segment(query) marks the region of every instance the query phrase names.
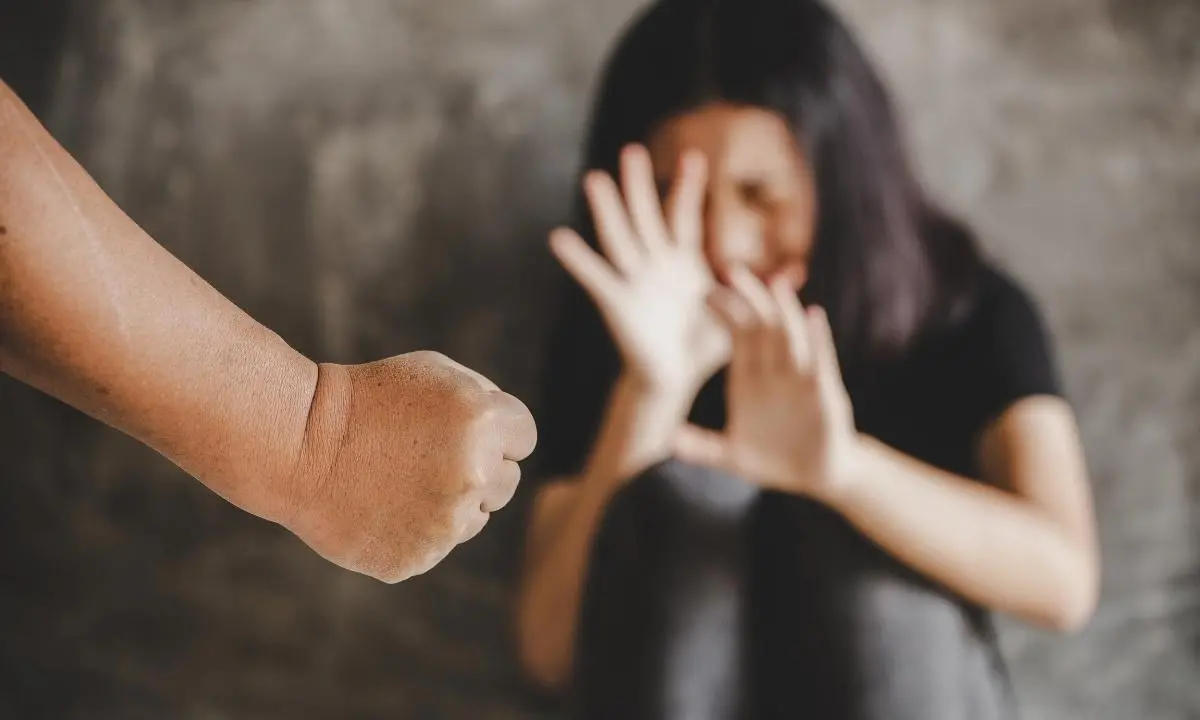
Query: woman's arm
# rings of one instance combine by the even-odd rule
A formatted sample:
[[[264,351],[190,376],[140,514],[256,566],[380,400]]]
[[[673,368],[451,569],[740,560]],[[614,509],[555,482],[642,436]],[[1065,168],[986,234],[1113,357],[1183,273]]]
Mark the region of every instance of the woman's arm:
[[[940,471],[869,438],[861,439],[846,481],[832,483],[826,501],[875,542],[902,561],[969,600],[1055,630],[1070,631],[1081,627],[1090,617],[1097,602],[1100,570],[1088,480],[1075,421],[1067,404],[1058,398],[1038,397],[1017,402],[984,432],[980,446],[981,464],[990,486]]]
[[[530,676],[549,688],[562,687],[570,676],[579,607],[593,535],[609,499],[622,483],[670,455],[673,439],[701,385],[725,363],[729,352],[729,336],[704,306],[704,299],[715,282],[703,254],[701,217],[707,184],[704,156],[689,152],[682,157],[664,217],[648,151],[632,146],[622,152],[621,188],[607,173],[590,173],[584,184],[607,260],[571,231],[556,231],[550,240],[554,254],[595,303],[621,356],[623,375],[615,384],[583,473],[573,489],[555,485],[545,490],[535,504],[518,613],[520,655]],[[570,400],[591,378],[573,378],[575,354],[565,353],[571,368],[552,363],[550,373],[564,373],[557,401]],[[570,314],[562,328],[579,328]]]
[[[980,464],[993,487],[943,472],[856,432],[850,400],[842,381],[828,319],[819,308],[803,309],[791,289],[777,282],[769,290],[746,272],[732,273],[736,292],[717,293],[713,301],[733,330],[734,350],[729,379],[729,426],[723,434],[687,427],[676,444],[681,458],[722,467],[771,488],[812,497],[838,511],[885,550],[952,591],[978,603],[1050,627],[1067,630],[1081,626],[1096,605],[1099,569],[1088,482],[1076,422],[1063,399],[1027,394],[1014,402],[980,435]]]
[[[685,417],[691,401],[691,394],[652,388],[625,375],[614,386],[601,428],[584,472],[579,478],[548,484],[535,499],[528,534],[517,616],[520,657],[528,675],[547,689],[562,690],[568,681],[572,665],[577,621],[594,534],[613,494],[627,481],[670,455],[673,436]]]

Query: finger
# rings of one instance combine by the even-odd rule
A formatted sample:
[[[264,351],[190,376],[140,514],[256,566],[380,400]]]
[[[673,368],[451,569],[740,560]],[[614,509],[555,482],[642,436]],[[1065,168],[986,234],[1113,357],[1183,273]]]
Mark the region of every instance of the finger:
[[[572,230],[561,228],[551,233],[550,247],[552,252],[567,272],[573,276],[599,307],[607,304],[620,287],[621,279],[612,266]]]
[[[826,390],[841,390],[843,380],[832,330],[826,311],[822,308],[815,307],[808,310],[808,334],[814,350],[814,358],[819,375]]]
[[[494,392],[491,397],[492,406],[491,411],[496,421],[495,428],[501,440],[501,450],[504,459],[520,462],[532,454],[537,442],[537,428],[533,417],[526,405],[514,396],[503,392]]]
[[[778,316],[774,301],[770,293],[760,280],[755,276],[744,266],[737,265],[730,272],[730,284],[739,295],[744,298],[762,322],[774,322]]]
[[[672,237],[680,246],[699,248],[702,241],[704,204],[707,192],[707,162],[703,154],[698,151],[689,150],[681,158],[668,202],[668,209]]]
[[[737,292],[754,311],[756,323],[757,362],[759,371],[771,371],[780,366],[781,360],[786,358],[786,335],[782,332],[781,321],[775,301],[770,292],[759,279],[742,266],[737,266],[730,272],[730,283]]]
[[[686,463],[705,466],[730,472],[736,472],[734,465],[734,456],[728,439],[720,433],[705,429],[692,425],[686,425],[677,432],[674,444],[674,453],[676,458]]]
[[[750,327],[754,324],[755,315],[753,310],[743,298],[735,292],[725,287],[717,287],[712,290],[708,296],[707,301],[709,306],[731,333],[735,334]]]
[[[623,150],[621,158],[621,170],[623,190],[635,231],[646,249],[653,252],[665,249],[669,240],[669,233],[658,194],[651,158],[647,150],[642,145],[631,145]]]
[[[789,361],[798,369],[808,369],[812,362],[809,319],[795,291],[787,280],[780,279],[773,282],[770,289],[786,337],[785,352]]]
[[[513,460],[503,459],[493,467],[493,471],[489,474],[486,487],[484,488],[479,508],[482,512],[489,513],[497,512],[503,508],[512,500],[519,486],[521,477],[521,469],[519,463]]]
[[[585,178],[584,187],[592,212],[598,241],[608,259],[625,276],[642,264],[644,251],[627,214],[620,192],[611,176],[603,172],[592,172]]]
[[[760,345],[757,332],[758,324],[755,313],[744,299],[735,292],[723,287],[718,287],[711,292],[707,301],[708,306],[729,331],[732,344],[729,368],[731,384],[758,373]]]

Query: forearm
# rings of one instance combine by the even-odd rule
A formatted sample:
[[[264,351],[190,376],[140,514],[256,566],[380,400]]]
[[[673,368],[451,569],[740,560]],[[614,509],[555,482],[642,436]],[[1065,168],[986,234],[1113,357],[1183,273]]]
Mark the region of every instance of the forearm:
[[[1078,626],[1090,612],[1095,599],[1095,572],[1085,550],[1072,541],[1069,533],[1012,493],[937,470],[868,438],[861,441],[852,477],[830,504],[871,539],[900,560],[954,592],[978,604],[1015,615],[1043,626],[1065,630]]]
[[[277,514],[266,488],[285,479],[300,448],[317,373],[314,365],[241,311],[154,242],[108,198],[83,169],[58,145],[9,90],[0,83],[0,289],[0,369],[143,441],[237,505],[266,517]]]
[[[584,479],[606,485],[624,482],[671,456],[676,432],[687,416],[696,391],[685,388],[660,388],[649,386],[636,378],[622,375],[614,385],[602,424],[584,470]]]
[[[640,388],[635,380],[621,379],[614,388],[600,432],[585,469],[568,504],[548,519],[536,546],[530,547],[519,618],[522,650],[525,666],[532,676],[546,687],[559,688],[566,684],[571,670],[577,624],[593,541],[611,497],[629,480],[670,456],[672,437],[687,411],[686,394],[660,393]]]

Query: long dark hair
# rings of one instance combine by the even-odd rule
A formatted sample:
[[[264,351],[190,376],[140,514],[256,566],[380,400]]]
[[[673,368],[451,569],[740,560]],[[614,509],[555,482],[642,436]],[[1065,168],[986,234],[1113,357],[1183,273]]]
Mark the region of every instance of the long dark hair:
[[[981,261],[970,231],[932,203],[912,172],[892,105],[881,80],[847,28],[829,8],[815,0],[660,0],[636,18],[614,49],[601,78],[587,142],[585,168],[617,172],[621,147],[632,142],[646,142],[667,120],[716,101],[773,110],[786,120],[811,165],[816,179],[817,228],[803,300],[827,309],[845,371],[864,370],[902,354],[923,331],[954,316],[969,300]],[[595,382],[577,372],[612,376],[615,356],[596,345],[604,333],[579,292],[570,289],[552,345],[548,392],[560,396],[565,388],[551,377],[565,372],[579,383]],[[574,221],[583,236],[594,242],[589,209],[579,196]],[[561,362],[580,368],[570,372]]]

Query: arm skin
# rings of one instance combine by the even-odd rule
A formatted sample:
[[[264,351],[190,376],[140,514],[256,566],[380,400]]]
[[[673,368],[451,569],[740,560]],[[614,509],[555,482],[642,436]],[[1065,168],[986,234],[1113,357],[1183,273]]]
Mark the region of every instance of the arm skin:
[[[978,453],[991,486],[942,472],[867,437],[860,438],[856,476],[837,497],[822,498],[898,559],[972,601],[1057,631],[1073,631],[1088,621],[1097,601],[1099,578],[1098,557],[1086,471],[1074,420],[1065,402],[1050,398],[1031,398],[1016,403],[983,433]],[[620,458],[611,467],[590,469],[581,480],[551,484],[540,492],[533,509],[519,611],[520,647],[527,674],[547,689],[562,690],[570,677],[576,621],[592,538],[606,504],[621,483],[670,453],[651,439],[641,454],[630,449],[640,427],[645,438],[678,419],[678,402],[661,402],[618,385],[594,456]],[[657,415],[657,420],[640,419],[639,412]]]
[[[112,202],[7,88],[0,85],[0,369],[123,431],[155,449],[236,506],[286,527],[322,556],[340,566],[392,584],[434,568],[455,546],[481,533],[490,516],[511,501],[520,481],[520,464],[536,445],[536,427],[527,407],[482,375],[435,352],[413,352],[355,366],[313,363],[237,308],[152,240]]]
[[[610,500],[626,481],[670,456],[673,435],[691,407],[688,393],[653,388],[625,375],[614,386],[602,426],[582,476],[548,484],[537,494],[532,512],[517,610],[518,640],[521,660],[527,675],[549,690],[562,690],[568,682],[572,664],[578,614],[594,535]]]
[[[892,555],[961,596],[992,609],[1011,614],[1043,627],[1064,632],[1077,630],[1089,620],[1098,600],[1100,574],[1096,534],[1084,457],[1074,416],[1066,402],[1056,398],[1034,397],[1017,402],[984,432],[979,446],[982,471],[990,485],[968,480],[933,468],[869,438],[860,438],[854,469],[846,482],[833,482],[836,492],[822,499]]]
[[[8,87],[0,83],[0,369],[143,442],[239,507],[276,522],[292,503],[286,488],[303,443],[308,412],[318,379],[318,367],[244,313],[150,238],[110,200],[81,167],[61,148]]]

